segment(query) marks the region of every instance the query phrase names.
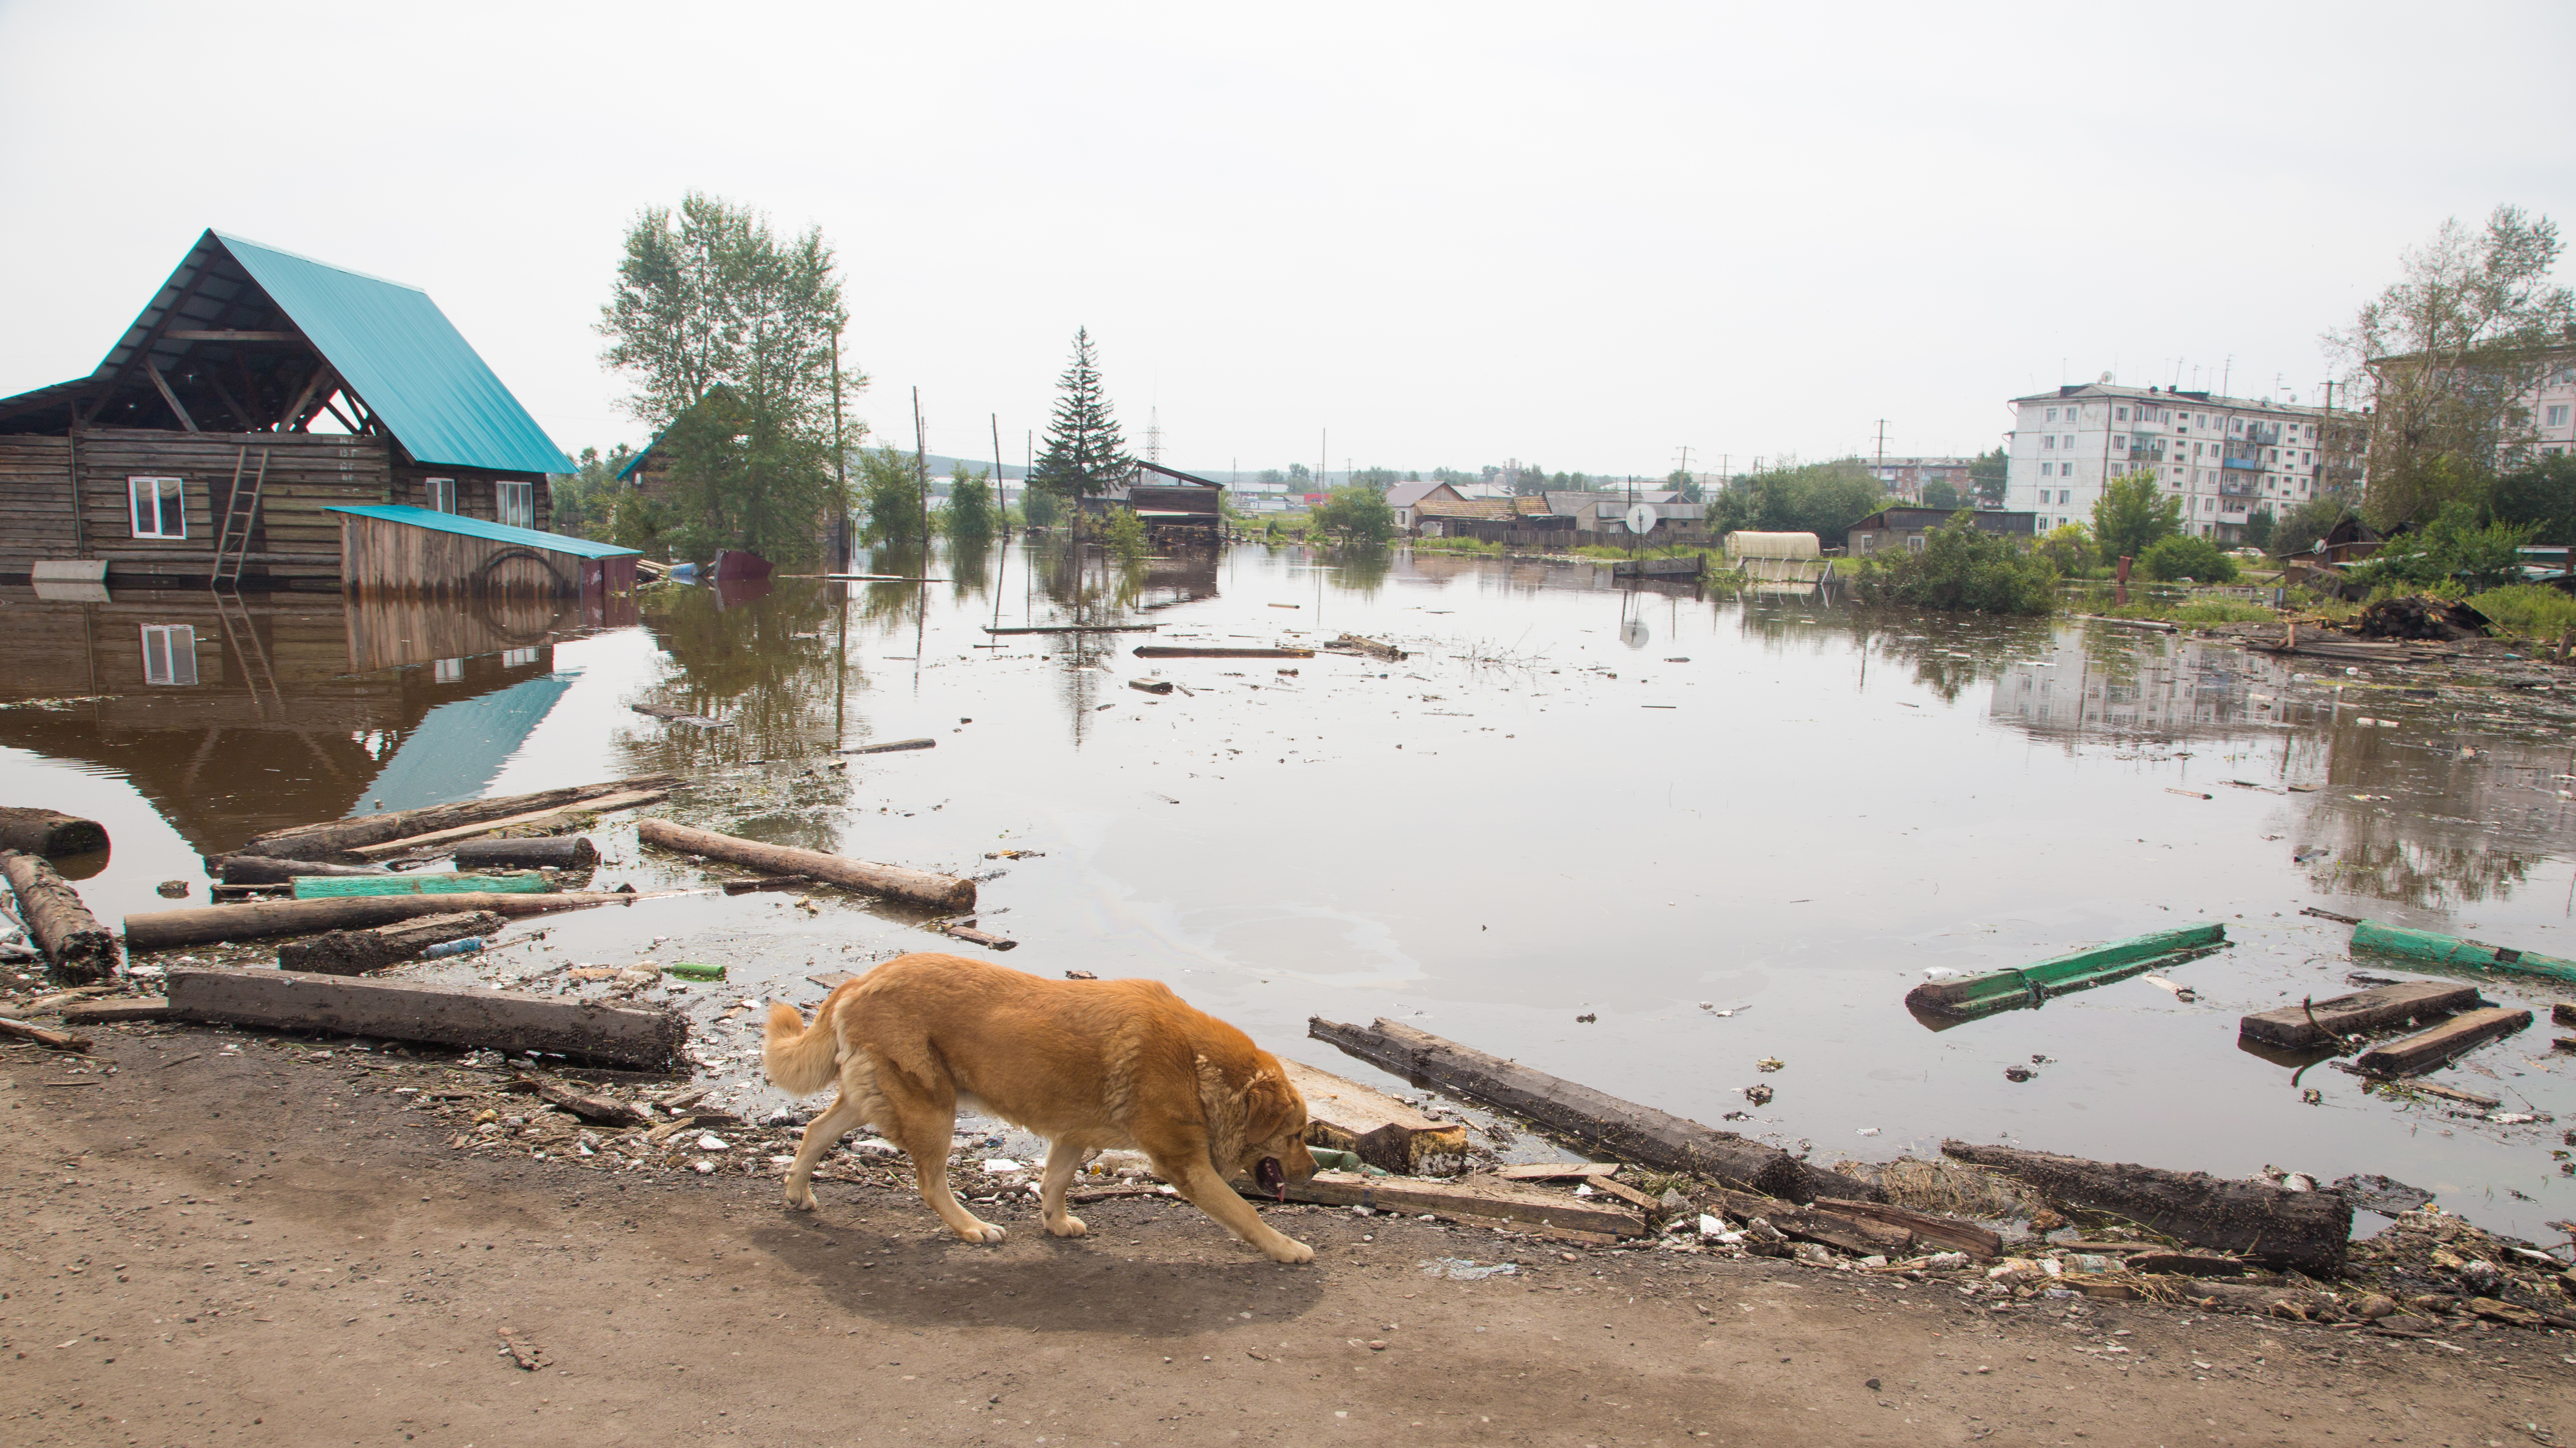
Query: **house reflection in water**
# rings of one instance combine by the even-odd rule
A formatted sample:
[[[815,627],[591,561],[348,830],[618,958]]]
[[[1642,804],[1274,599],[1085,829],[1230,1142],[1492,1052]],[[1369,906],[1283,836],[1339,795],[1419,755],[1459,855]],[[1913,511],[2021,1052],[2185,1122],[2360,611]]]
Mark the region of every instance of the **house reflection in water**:
[[[2009,664],[1997,674],[1988,717],[2044,734],[2147,734],[2162,737],[2234,733],[2274,726],[2305,726],[2323,722],[2331,715],[2332,701],[2293,696],[2292,669],[2283,661],[2227,644],[2171,636],[2091,641],[2082,627],[2057,628],[2043,657]]]

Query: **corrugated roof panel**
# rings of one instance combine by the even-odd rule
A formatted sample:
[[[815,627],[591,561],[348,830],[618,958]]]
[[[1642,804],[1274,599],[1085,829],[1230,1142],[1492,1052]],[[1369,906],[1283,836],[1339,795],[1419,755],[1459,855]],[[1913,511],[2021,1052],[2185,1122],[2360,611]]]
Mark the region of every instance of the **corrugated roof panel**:
[[[641,555],[639,550],[404,505],[333,505],[324,509],[486,540],[593,559]]]
[[[416,459],[428,464],[538,473],[571,473],[573,466],[425,292],[217,232],[213,233],[252,279],[270,296]]]

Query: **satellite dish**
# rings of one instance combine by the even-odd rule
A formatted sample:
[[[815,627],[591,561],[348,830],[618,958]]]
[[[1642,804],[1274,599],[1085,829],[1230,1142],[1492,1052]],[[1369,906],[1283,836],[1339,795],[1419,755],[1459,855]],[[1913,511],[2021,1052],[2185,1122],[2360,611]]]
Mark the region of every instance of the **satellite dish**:
[[[1623,643],[1632,649],[1641,649],[1651,641],[1651,632],[1648,625],[1642,619],[1633,617],[1623,622],[1621,629],[1621,638]]]
[[[1641,535],[1650,533],[1656,524],[1657,516],[1652,506],[1640,503],[1632,506],[1625,515],[1625,524],[1630,532]]]

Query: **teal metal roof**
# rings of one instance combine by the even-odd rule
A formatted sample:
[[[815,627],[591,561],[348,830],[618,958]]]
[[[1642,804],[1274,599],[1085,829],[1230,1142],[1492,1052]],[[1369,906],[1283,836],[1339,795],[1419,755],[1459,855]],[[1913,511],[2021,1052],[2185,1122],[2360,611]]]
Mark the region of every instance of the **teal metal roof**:
[[[499,774],[574,682],[574,673],[556,673],[528,679],[488,694],[440,705],[428,711],[349,812],[350,819],[381,810],[404,810],[477,798]]]
[[[539,473],[572,473],[573,465],[423,290],[332,266],[220,232],[210,232],[417,460],[427,464]]]
[[[485,540],[585,558],[599,559],[641,555],[639,550],[559,534],[528,529],[405,505],[332,505],[324,511],[350,514]]]

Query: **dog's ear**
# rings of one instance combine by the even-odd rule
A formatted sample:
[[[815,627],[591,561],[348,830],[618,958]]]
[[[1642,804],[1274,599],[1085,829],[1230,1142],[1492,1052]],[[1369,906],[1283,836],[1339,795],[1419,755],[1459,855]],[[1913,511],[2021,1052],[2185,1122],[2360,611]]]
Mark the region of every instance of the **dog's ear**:
[[[1247,1147],[1268,1142],[1282,1134],[1292,1132],[1301,1136],[1308,1119],[1307,1108],[1301,1096],[1272,1061],[1265,1057],[1262,1065],[1249,1085],[1245,1097],[1245,1140]]]

